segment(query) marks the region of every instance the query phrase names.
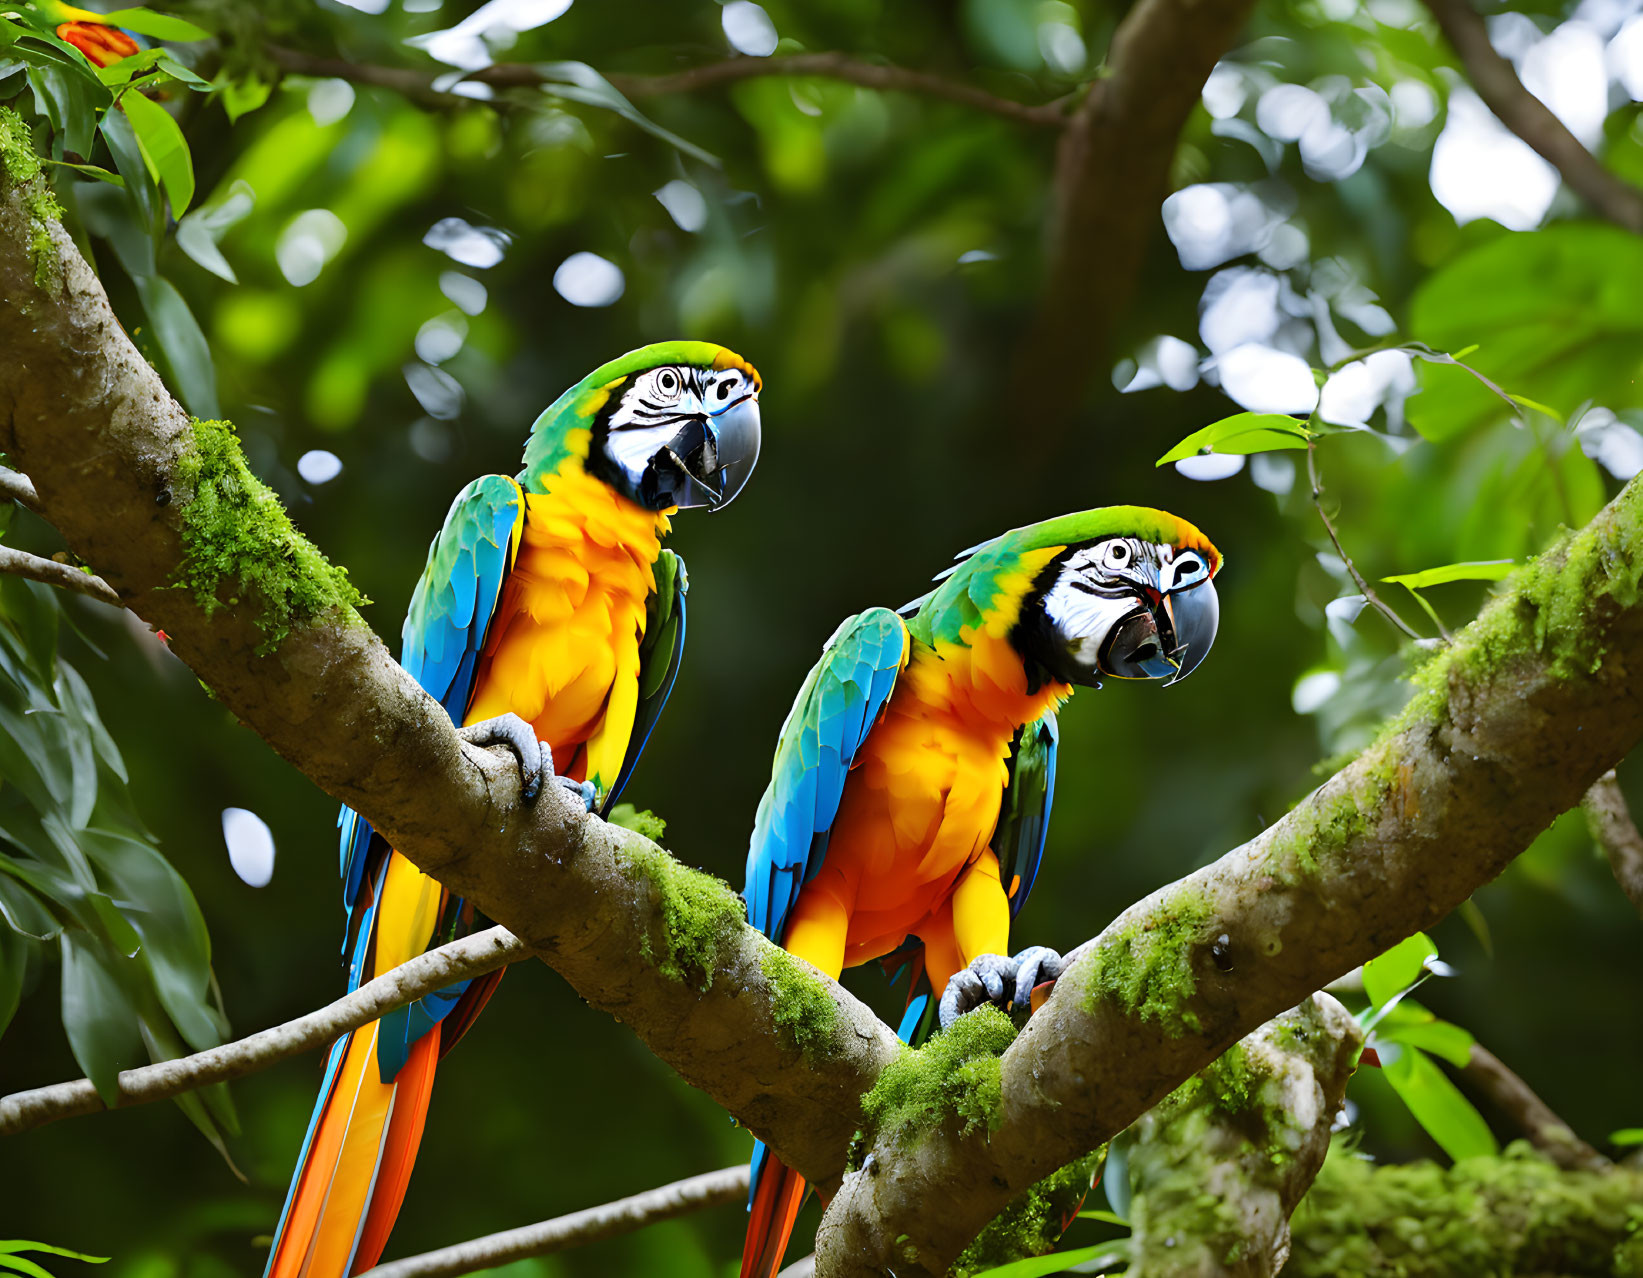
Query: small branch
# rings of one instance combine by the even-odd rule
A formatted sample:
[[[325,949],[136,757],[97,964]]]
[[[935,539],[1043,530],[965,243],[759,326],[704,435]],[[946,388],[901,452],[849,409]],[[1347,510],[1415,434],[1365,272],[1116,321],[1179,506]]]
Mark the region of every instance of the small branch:
[[[9,468],[0,467],[0,500],[8,499],[13,500],[31,510],[36,511],[40,510],[40,500],[29,477]]]
[[[365,1272],[372,1278],[447,1278],[617,1237],[648,1225],[707,1208],[744,1200],[748,1192],[749,1168],[744,1164],[674,1182],[633,1196],[529,1226],[485,1236],[458,1245],[394,1261]]]
[[[1381,599],[1368,583],[1345,550],[1334,526],[1323,507],[1321,483],[1315,465],[1315,441],[1309,439],[1307,445],[1307,465],[1312,501],[1337,553],[1368,603],[1380,613],[1403,635],[1418,642],[1425,638],[1405,623],[1402,618]]]
[[[1509,60],[1500,55],[1491,44],[1484,20],[1473,10],[1468,0],[1425,0],[1428,8],[1455,50],[1479,96],[1502,123],[1558,170],[1566,182],[1604,218],[1634,233],[1643,234],[1643,191],[1609,172],[1538,98],[1525,88]]]
[[[654,76],[611,74],[606,78],[629,98],[693,92],[753,78],[773,76],[810,76],[837,80],[884,91],[896,91],[945,100],[1035,127],[1058,128],[1066,118],[1060,103],[1026,104],[997,96],[965,83],[920,71],[863,61],[835,51],[760,58],[744,57]],[[440,107],[471,103],[473,99],[433,88],[437,76],[413,69],[356,63],[271,45],[266,52],[286,73],[339,78],[358,84],[388,89],[422,105]],[[462,80],[499,89],[553,87],[529,64],[500,63],[468,73]]]
[[[1591,836],[1607,856],[1615,879],[1638,913],[1643,917],[1643,837],[1633,820],[1615,772],[1612,768],[1593,785],[1584,798],[1583,804]]]
[[[1609,1160],[1581,1139],[1521,1078],[1489,1050],[1474,1043],[1470,1060],[1460,1073],[1523,1131],[1534,1146],[1564,1170],[1606,1170],[1612,1166]]]
[[[102,578],[66,564],[6,547],[0,546],[0,573],[15,575],[60,588],[83,594],[118,608],[125,607],[120,597]]]
[[[809,76],[832,79],[875,89],[942,99],[1035,127],[1062,128],[1068,119],[1063,100],[1033,106],[1002,98],[968,84],[929,73],[878,63],[870,63],[836,51],[759,58],[740,57],[659,76],[609,75],[612,84],[629,97],[687,93],[747,79],[772,76]]]
[[[119,1108],[157,1101],[262,1070],[285,1059],[324,1046],[342,1034],[373,1021],[389,1011],[457,981],[476,977],[528,956],[528,948],[505,928],[498,926],[426,953],[368,982],[344,998],[310,1014],[231,1043],[189,1056],[119,1073]],[[0,1099],[0,1135],[16,1134],[62,1118],[107,1110],[91,1081],[83,1079],[12,1094]]]

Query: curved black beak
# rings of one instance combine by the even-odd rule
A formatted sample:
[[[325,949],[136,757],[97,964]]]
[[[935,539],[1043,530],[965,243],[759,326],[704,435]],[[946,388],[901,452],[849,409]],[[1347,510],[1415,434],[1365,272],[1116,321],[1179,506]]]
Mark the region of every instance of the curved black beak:
[[[1185,590],[1164,597],[1162,602],[1176,645],[1167,655],[1177,670],[1165,686],[1170,686],[1184,679],[1200,665],[1212,647],[1218,628],[1219,604],[1213,581],[1207,578],[1200,583]]]
[[[667,502],[682,509],[706,506],[715,510],[729,503],[741,492],[756,465],[761,441],[761,426],[757,398],[751,393],[715,414],[689,419],[670,442],[652,458],[652,469],[658,474],[658,498],[662,487],[668,488]]]

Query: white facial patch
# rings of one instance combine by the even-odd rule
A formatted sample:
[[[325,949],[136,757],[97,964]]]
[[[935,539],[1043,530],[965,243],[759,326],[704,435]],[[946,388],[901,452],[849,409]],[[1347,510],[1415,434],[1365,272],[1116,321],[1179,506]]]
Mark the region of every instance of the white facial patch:
[[[1103,644],[1116,624],[1134,611],[1148,588],[1158,592],[1162,574],[1172,571],[1167,557],[1173,556],[1173,549],[1133,538],[1111,538],[1078,550],[1063,564],[1055,582],[1043,599],[1044,610],[1071,658],[1081,666],[1096,669]]]

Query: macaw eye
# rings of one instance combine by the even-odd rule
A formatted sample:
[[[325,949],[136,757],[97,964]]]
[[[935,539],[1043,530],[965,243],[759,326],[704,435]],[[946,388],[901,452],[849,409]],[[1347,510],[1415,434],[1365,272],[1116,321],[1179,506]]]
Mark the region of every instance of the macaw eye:
[[[1131,559],[1131,549],[1125,541],[1120,540],[1109,543],[1103,553],[1102,564],[1104,568],[1111,570],[1121,570],[1129,566]]]
[[[677,399],[682,389],[682,379],[677,370],[669,367],[658,371],[655,377],[655,386],[658,393],[669,400]]]

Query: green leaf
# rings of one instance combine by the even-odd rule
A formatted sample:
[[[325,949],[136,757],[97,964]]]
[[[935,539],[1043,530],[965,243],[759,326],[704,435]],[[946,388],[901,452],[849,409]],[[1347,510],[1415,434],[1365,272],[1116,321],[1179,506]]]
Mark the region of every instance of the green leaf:
[[[183,19],[154,12],[146,8],[134,7],[109,12],[102,16],[110,24],[126,30],[158,39],[175,42],[186,42],[209,39],[211,33]]]
[[[247,76],[242,79],[219,79],[217,85],[224,110],[231,123],[237,122],[240,117],[256,110],[264,105],[271,93],[272,84],[253,76]]]
[[[1469,1063],[1475,1040],[1473,1035],[1462,1027],[1432,1017],[1424,1023],[1402,1025],[1388,1032],[1384,1022],[1376,1029],[1376,1039],[1382,1042],[1394,1042],[1430,1052],[1458,1068],[1463,1068]]]
[[[1643,1127],[1617,1129],[1609,1135],[1609,1143],[1616,1146],[1625,1147],[1643,1145]]]
[[[61,1256],[89,1263],[106,1263],[111,1257],[91,1255],[40,1242],[17,1240],[5,1241],[0,1239],[0,1253],[9,1254],[25,1251],[37,1252]]]
[[[1089,1219],[1108,1224],[1129,1228],[1129,1222],[1112,1212],[1096,1209],[1091,1209],[1078,1212],[1078,1219]]]
[[[209,346],[197,320],[180,293],[168,280],[158,276],[137,276],[134,282],[150,323],[152,335],[163,353],[179,396],[194,416],[204,419],[220,417],[215,368]]]
[[[88,934],[71,928],[61,935],[62,1017],[73,1055],[106,1104],[112,1107],[118,1100],[118,1074],[122,1068],[137,1065],[140,1040],[136,1018],[118,982]]]
[[[53,158],[61,158],[66,151],[84,157],[90,152],[100,112],[110,101],[108,92],[89,72],[89,65],[76,53],[75,58],[81,65],[77,67],[68,63],[66,59],[47,55],[25,58],[30,63],[27,73],[38,113],[46,117],[53,129]],[[40,52],[27,48],[21,40],[14,48],[19,53],[27,54]]]
[[[1437,956],[1437,947],[1425,933],[1418,932],[1364,965],[1362,974],[1365,991],[1375,1008],[1381,1008],[1394,996],[1414,985],[1424,973],[1426,960]]]
[[[27,969],[27,937],[0,923],[0,1036],[4,1033],[19,1005]]]
[[[1130,1248],[1129,1239],[1118,1239],[1091,1246],[1052,1253],[1044,1256],[1027,1258],[975,1273],[971,1278],[1036,1278],[1059,1273],[1073,1266],[1112,1256],[1128,1256]]]
[[[82,164],[42,157],[43,162],[75,171],[84,176],[90,177],[117,187],[125,187],[125,181],[121,176],[106,169],[90,164]]]
[[[1635,281],[1643,276],[1643,240],[1617,227],[1595,222],[1567,222],[1538,231],[1501,236],[1459,257],[1429,277],[1411,298],[1410,331],[1439,351],[1477,344],[1467,363],[1476,373],[1511,388],[1508,397],[1523,405],[1564,415],[1589,399],[1618,411],[1643,404],[1643,313],[1636,305]],[[1422,391],[1407,401],[1408,420],[1428,439],[1445,439],[1512,413],[1493,390],[1455,368],[1424,361],[1417,371]]]
[[[1382,577],[1383,582],[1402,585],[1412,591],[1447,583],[1462,581],[1490,581],[1501,580],[1512,572],[1516,566],[1513,560],[1478,561],[1450,564],[1413,573]]]
[[[180,218],[187,209],[193,197],[195,182],[191,157],[186,141],[175,119],[165,108],[138,92],[128,92],[122,96],[120,104],[131,123],[150,175],[163,187],[170,204],[173,217]]]
[[[1156,466],[1161,466],[1196,456],[1203,452],[1243,455],[1285,449],[1301,449],[1306,447],[1310,432],[1301,420],[1286,415],[1245,412],[1225,418],[1189,435],[1158,460]]]
[[[1418,1122],[1451,1159],[1457,1162],[1469,1157],[1498,1153],[1498,1144],[1484,1119],[1452,1082],[1424,1052],[1413,1046],[1402,1046],[1392,1061],[1383,1064],[1383,1073]]]
[[[14,1254],[0,1253],[0,1270],[11,1270],[25,1275],[29,1278],[55,1278],[52,1274],[42,1266],[33,1261]]]
[[[535,64],[534,69],[544,80],[543,92],[549,95],[609,110],[694,158],[715,167],[721,166],[717,157],[656,124],[643,114],[601,74],[585,63],[572,61]]]

